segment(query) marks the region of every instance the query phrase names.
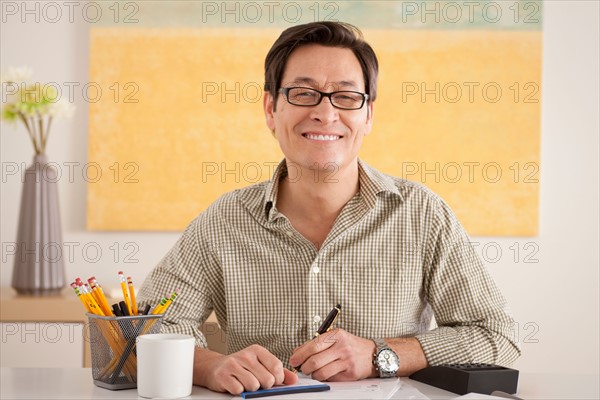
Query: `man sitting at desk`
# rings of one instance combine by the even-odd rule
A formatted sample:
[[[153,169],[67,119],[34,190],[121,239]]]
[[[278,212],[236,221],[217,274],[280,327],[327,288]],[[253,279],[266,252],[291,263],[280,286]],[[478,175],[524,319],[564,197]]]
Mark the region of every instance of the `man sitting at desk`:
[[[192,222],[170,252],[149,275],[139,295],[148,302],[156,302],[166,293],[178,287],[181,293],[164,317],[163,331],[195,335],[197,344],[194,363],[194,383],[214,390],[234,393],[296,381],[296,375],[286,368],[297,367],[317,380],[345,381],[380,376],[405,376],[427,366],[443,363],[476,362],[510,365],[521,353],[512,336],[513,323],[505,301],[473,249],[468,236],[446,203],[422,185],[386,175],[357,159],[363,138],[370,133],[373,121],[378,69],[377,57],[358,29],[345,23],[316,22],[285,29],[266,56],[264,110],[267,125],[279,143],[285,157],[270,180],[223,195]],[[219,324],[228,334],[228,356],[208,350],[199,327],[214,309]],[[339,302],[343,310],[333,329],[313,340],[314,334],[332,307]],[[439,327],[429,330],[432,313]],[[374,357],[382,349],[384,357]]]

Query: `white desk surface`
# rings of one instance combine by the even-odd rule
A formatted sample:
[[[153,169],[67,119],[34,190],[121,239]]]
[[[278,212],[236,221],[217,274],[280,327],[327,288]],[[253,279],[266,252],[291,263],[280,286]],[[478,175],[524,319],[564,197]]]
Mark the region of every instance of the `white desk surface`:
[[[136,389],[113,391],[94,386],[90,368],[1,368],[0,377],[0,399],[134,399],[138,398]],[[533,374],[521,373],[519,380],[519,389],[518,396],[524,399],[599,399],[599,375],[569,375]],[[406,378],[401,378],[401,388],[391,399],[411,398],[452,399],[459,396]],[[231,399],[236,397],[229,395],[212,392],[200,387],[194,386],[190,399]],[[331,392],[313,393],[322,399],[348,399],[352,397],[347,390],[337,391],[332,388]],[[306,398],[307,394],[282,396],[281,398],[289,399]]]

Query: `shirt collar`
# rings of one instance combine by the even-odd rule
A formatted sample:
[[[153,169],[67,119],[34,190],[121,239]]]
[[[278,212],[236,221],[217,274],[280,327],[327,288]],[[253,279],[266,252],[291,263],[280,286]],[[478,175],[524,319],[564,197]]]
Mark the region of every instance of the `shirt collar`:
[[[286,161],[284,158],[279,164],[275,170],[272,178],[268,183],[265,189],[265,200],[264,209],[266,217],[269,222],[272,222],[275,217],[276,212],[274,208],[276,202],[280,180],[284,178],[288,174]]]
[[[376,203],[378,194],[384,192],[395,194],[403,201],[403,197],[398,188],[393,178],[380,172],[359,159],[358,162],[360,189],[360,193],[366,204],[369,208],[373,208]],[[266,218],[270,223],[274,220],[276,212],[274,206],[276,203],[279,185],[280,180],[287,176],[288,172],[286,162],[284,158],[279,164],[274,173],[272,178],[268,183],[265,189],[265,200],[264,209]]]
[[[394,179],[372,167],[359,159],[358,161],[360,188],[361,195],[369,207],[372,208],[375,206],[377,199],[377,195],[383,192],[390,193],[398,196],[403,201],[404,199],[398,188]]]

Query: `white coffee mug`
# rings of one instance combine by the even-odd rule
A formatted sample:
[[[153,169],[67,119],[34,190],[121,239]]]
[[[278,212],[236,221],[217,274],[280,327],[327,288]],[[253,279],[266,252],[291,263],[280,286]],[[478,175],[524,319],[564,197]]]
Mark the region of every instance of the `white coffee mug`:
[[[192,389],[194,348],[195,340],[192,336],[180,334],[147,334],[137,337],[137,390],[139,396],[149,398],[176,398],[190,396]]]

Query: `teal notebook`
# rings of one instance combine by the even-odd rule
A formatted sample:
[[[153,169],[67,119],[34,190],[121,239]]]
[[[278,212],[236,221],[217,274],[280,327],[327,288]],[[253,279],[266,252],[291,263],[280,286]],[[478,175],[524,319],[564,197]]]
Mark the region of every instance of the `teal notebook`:
[[[276,386],[269,389],[261,389],[254,391],[243,392],[239,395],[244,399],[248,399],[281,395],[297,393],[318,392],[326,391],[330,390],[330,385],[308,378],[300,378],[297,384],[281,386]]]

